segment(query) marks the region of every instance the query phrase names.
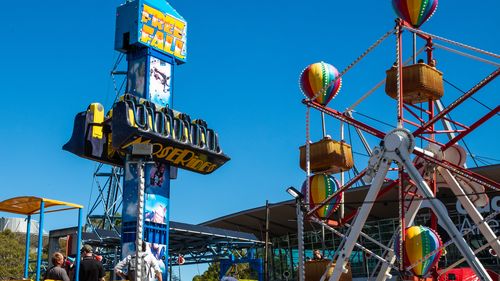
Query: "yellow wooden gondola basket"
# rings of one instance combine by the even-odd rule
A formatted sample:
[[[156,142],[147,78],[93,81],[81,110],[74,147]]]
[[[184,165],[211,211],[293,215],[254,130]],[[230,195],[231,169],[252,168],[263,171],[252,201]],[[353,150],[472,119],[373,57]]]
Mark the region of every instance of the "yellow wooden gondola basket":
[[[403,99],[405,103],[413,104],[430,101],[434,101],[439,99],[443,96],[444,92],[442,73],[435,68],[424,63],[419,63],[403,67],[403,74],[402,78],[403,86]],[[394,67],[386,71],[387,76],[385,90],[388,96],[394,99],[397,99],[397,68]]]
[[[343,141],[340,142],[333,140],[328,136],[317,142],[310,144],[310,170],[314,173],[319,173],[321,172],[331,174],[349,170],[354,166],[351,146]],[[300,147],[300,166],[305,172],[306,168],[306,145]]]
[[[325,272],[328,267],[327,280],[332,274],[335,266],[334,262],[329,268],[328,265],[331,260],[325,259],[321,260],[313,260],[305,262],[305,280],[310,281],[319,281],[321,277]],[[346,267],[347,267],[348,272],[341,275],[339,281],[352,281],[352,272],[349,262]]]

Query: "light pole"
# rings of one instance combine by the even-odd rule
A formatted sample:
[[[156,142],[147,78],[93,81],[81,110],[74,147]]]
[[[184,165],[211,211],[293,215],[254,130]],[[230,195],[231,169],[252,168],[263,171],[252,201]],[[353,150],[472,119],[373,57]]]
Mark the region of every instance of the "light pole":
[[[304,222],[302,206],[302,200],[304,199],[304,195],[299,191],[293,187],[286,188],[286,190],[291,196],[295,198],[296,204],[297,229],[298,243],[298,271],[299,275],[298,281],[305,281],[305,273],[304,268],[305,270],[304,257]]]

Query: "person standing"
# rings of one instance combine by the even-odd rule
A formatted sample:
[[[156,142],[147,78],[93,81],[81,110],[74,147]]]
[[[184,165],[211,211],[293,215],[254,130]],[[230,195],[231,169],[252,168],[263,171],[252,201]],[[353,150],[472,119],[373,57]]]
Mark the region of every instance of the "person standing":
[[[104,281],[105,272],[102,263],[95,258],[92,247],[87,244],[82,247],[81,252],[83,257],[80,263],[79,276],[79,281]]]
[[[324,259],[320,251],[321,250],[315,249],[313,252],[313,260],[322,260]]]
[[[60,280],[66,281],[70,281],[70,279],[66,271],[63,267],[64,263],[64,257],[61,253],[57,252],[55,252],[52,257],[52,261],[53,265],[46,273],[44,277],[44,279]]]
[[[142,241],[142,251],[140,254],[142,258],[143,264],[143,269],[142,273],[144,276],[141,281],[147,280],[148,281],[156,281],[154,280],[162,281],[162,273],[159,262],[151,252],[147,251],[147,246],[146,242]],[[119,262],[115,267],[115,273],[123,279],[133,281],[135,281],[136,255],[129,255]]]

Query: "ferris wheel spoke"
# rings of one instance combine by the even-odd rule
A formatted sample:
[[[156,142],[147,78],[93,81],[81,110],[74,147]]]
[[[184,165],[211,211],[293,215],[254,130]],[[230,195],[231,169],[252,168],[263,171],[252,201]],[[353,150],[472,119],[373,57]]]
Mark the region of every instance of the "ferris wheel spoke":
[[[481,118],[473,124],[466,130],[462,132],[456,136],[447,143],[446,143],[442,149],[442,150],[446,150],[449,147],[455,144],[466,136],[475,129],[487,121],[492,117],[496,115],[500,110],[500,106],[497,106],[497,107]]]
[[[438,166],[445,168],[453,173],[468,179],[484,186],[490,188],[494,190],[500,191],[500,183],[497,182],[478,174],[473,172],[468,169],[463,168],[453,164],[445,160],[440,161],[428,155],[423,152],[418,150],[414,150],[413,153],[418,156]]]
[[[413,133],[414,136],[418,136],[431,126],[441,119],[447,114],[470,97],[476,93],[481,89],[487,84],[495,79],[500,73],[500,68],[498,68],[485,78],[478,83],[467,92],[461,96],[456,100],[437,114],[415,131]]]

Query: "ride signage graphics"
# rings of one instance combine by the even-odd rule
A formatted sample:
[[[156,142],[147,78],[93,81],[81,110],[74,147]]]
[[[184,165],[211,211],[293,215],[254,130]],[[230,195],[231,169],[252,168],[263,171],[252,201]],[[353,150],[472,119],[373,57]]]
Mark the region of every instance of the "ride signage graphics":
[[[151,56],[138,56],[137,58],[129,59],[127,78],[127,93],[131,94],[136,97],[149,100],[161,107],[172,107],[172,65],[164,60]]]
[[[205,174],[209,174],[219,167],[220,165],[213,163],[195,151],[188,148],[184,149],[179,147],[175,147],[161,142],[153,142],[148,139],[144,139],[140,136],[121,147],[121,149],[125,150],[135,144],[152,144],[153,148],[153,158],[158,161],[164,161],[175,166],[200,173]],[[205,158],[205,160],[201,159]]]
[[[179,63],[183,63],[186,61],[187,49],[187,23],[177,11],[165,1],[161,0],[134,0],[124,4],[117,8],[115,40],[115,50],[129,54],[133,54],[142,49],[150,49],[173,58]]]
[[[151,56],[149,63],[149,72],[150,74],[148,87],[149,91],[149,99],[154,103],[163,107],[167,106],[172,107],[171,83],[171,65],[168,63],[160,59]]]
[[[461,215],[462,217],[460,225],[456,225],[462,233],[470,231],[475,235],[479,235],[480,233],[479,228],[475,227],[475,223],[468,217],[465,208],[461,204],[459,200],[457,200],[456,205],[456,209],[457,213]],[[495,212],[500,212],[500,196],[495,196],[490,198],[489,202],[486,206],[482,207],[478,207],[477,209],[480,213],[487,214]],[[496,234],[500,233],[500,214],[487,220],[488,224]]]
[[[186,22],[177,18],[170,14],[163,12],[144,3],[142,5],[140,13],[141,17],[139,27],[140,32],[139,41],[143,44],[152,47],[157,50],[172,55],[181,60],[185,60],[186,56],[186,30],[187,26]]]

